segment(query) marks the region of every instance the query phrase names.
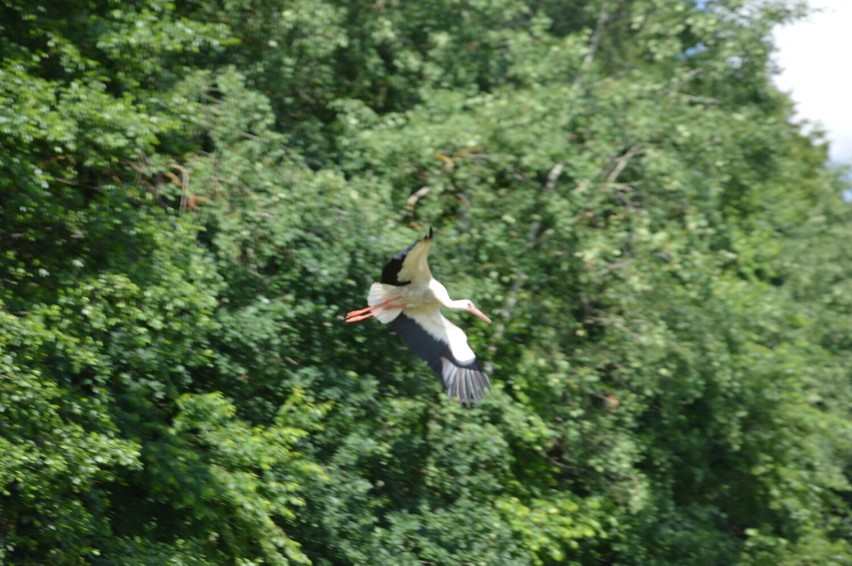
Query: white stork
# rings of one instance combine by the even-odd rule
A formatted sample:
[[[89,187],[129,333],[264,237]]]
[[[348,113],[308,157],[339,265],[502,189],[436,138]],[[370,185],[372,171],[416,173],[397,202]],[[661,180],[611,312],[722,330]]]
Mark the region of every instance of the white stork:
[[[441,306],[456,310],[468,311],[490,324],[491,319],[474,306],[472,301],[466,299],[452,300],[445,286],[433,278],[428,265],[428,253],[433,241],[433,232],[430,227],[429,234],[392,258],[384,266],[380,283],[372,283],[368,297],[368,307],[350,312],[346,315],[346,322],[357,322],[373,316],[384,324],[388,324],[399,334],[406,345],[419,356],[424,359],[441,380],[449,395],[468,407],[474,400],[478,403],[490,388],[489,379],[477,364],[475,354],[469,346],[465,332],[442,315]]]

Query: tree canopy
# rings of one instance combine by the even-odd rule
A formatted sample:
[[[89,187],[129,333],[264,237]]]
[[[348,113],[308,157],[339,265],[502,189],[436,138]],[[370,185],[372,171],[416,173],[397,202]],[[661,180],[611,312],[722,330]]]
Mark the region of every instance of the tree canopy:
[[[0,561],[9,564],[375,564],[838,564],[852,562],[852,207],[840,196],[851,184],[828,163],[825,139],[795,120],[791,99],[772,84],[772,28],[803,15],[801,6],[782,0],[440,0],[432,2],[309,0],[166,0],[46,2],[5,0],[0,7],[0,377]],[[360,307],[386,259],[431,228],[436,231],[432,270],[457,297],[470,297],[495,319],[495,325],[465,324],[472,344],[490,371],[494,390],[481,406],[466,410],[447,400],[430,370],[381,324],[344,325],[343,313]]]

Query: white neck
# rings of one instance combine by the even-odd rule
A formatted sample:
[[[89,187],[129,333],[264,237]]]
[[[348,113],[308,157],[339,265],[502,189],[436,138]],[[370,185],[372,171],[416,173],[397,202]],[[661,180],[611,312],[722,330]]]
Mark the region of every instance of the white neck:
[[[429,286],[435,298],[439,302],[445,307],[454,310],[460,311],[469,309],[470,302],[464,299],[456,300],[451,299],[445,286],[433,279]]]
[[[465,300],[449,300],[445,303],[443,303],[446,307],[455,310],[467,310],[469,302]]]
[[[454,304],[459,302],[451,299],[445,286],[433,279],[429,282],[429,287],[435,299],[447,308],[458,310],[459,307]]]
[[[436,281],[434,281],[434,285],[432,287],[433,296],[445,307],[454,310],[468,310],[469,302],[465,300],[455,300],[451,299],[445,287]]]

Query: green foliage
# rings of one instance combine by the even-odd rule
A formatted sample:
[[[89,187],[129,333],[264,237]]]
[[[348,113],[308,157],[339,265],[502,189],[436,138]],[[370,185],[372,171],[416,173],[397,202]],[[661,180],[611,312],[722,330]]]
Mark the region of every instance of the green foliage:
[[[458,2],[144,2],[74,2],[57,8],[10,0],[0,8],[0,448],[0,560],[10,564],[824,564],[852,562],[850,500],[852,428],[850,261],[850,213],[842,172],[828,169],[822,140],[791,122],[792,104],[769,80],[770,31],[802,10],[789,2],[542,1]],[[344,325],[341,314],[361,304],[383,262],[430,226],[437,232],[432,271],[459,297],[471,297],[496,319],[492,328],[462,321],[496,388],[478,409],[464,410],[447,401],[427,368],[381,324]]]

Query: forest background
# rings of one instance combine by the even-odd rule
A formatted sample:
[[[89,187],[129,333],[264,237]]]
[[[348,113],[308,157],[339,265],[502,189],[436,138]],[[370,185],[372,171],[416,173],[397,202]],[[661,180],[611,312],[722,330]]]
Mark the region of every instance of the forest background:
[[[851,184],[827,163],[825,140],[794,122],[791,100],[772,85],[772,29],[802,15],[801,7],[778,0],[440,0],[431,2],[310,0],[3,1],[0,7],[0,560],[6,564],[502,564],[852,564],[852,379],[852,209],[840,196]],[[342,313],[361,306],[384,261],[433,226],[436,232],[432,269],[456,297],[470,297],[496,320],[492,327],[459,318],[492,376],[494,390],[481,406],[466,410],[447,400],[429,369],[380,324],[345,325]]]

